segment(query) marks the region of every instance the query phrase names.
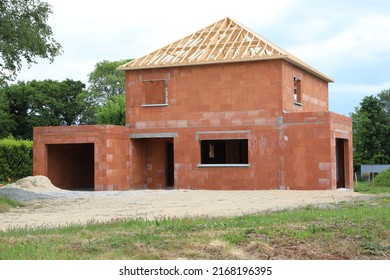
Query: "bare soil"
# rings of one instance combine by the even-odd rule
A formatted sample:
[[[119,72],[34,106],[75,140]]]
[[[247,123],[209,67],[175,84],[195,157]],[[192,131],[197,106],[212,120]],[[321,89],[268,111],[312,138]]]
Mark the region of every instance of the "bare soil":
[[[5,230],[16,227],[43,227],[63,226],[71,224],[85,224],[92,221],[99,221],[104,222],[117,219],[128,219],[132,218],[155,219],[166,217],[207,216],[213,217],[218,216],[235,216],[245,214],[280,210],[301,207],[307,205],[328,205],[333,203],[369,198],[371,196],[347,191],[234,191],[181,190],[147,190],[125,191],[92,192],[68,191],[60,190],[56,191],[40,189],[38,199],[34,198],[25,202],[25,206],[13,209],[9,212],[0,214],[0,230]]]

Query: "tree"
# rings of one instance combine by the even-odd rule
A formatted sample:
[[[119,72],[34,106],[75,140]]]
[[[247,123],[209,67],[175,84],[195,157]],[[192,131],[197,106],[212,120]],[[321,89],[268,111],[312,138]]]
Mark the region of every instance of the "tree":
[[[388,157],[390,157],[390,140],[389,142],[390,136],[390,89],[389,89],[381,91],[378,95],[378,98],[380,102],[385,113],[385,123],[387,123],[386,130],[387,128],[387,140],[384,142],[388,143],[385,145],[385,152]],[[387,163],[390,163],[390,161],[389,159]]]
[[[82,112],[85,110],[86,104],[83,99],[82,94],[86,85],[79,81],[67,80],[61,82],[49,80],[41,81],[33,81],[28,84],[34,88],[33,97],[31,101],[31,110],[29,114],[30,119],[33,119],[34,126],[49,126],[60,125],[67,126],[79,124]]]
[[[9,80],[15,78],[17,72],[21,70],[23,59],[27,62],[28,66],[36,62],[37,57],[41,58],[48,59],[52,62],[55,56],[60,55],[62,46],[54,40],[51,27],[47,24],[48,16],[52,13],[51,6],[47,3],[37,0],[0,0],[0,83],[5,80]]]
[[[390,89],[389,89],[381,91],[378,95],[379,101],[380,101],[384,110],[387,115],[387,117],[389,120],[390,122]]]
[[[360,106],[355,109],[355,112],[351,114],[353,122],[353,135],[354,157],[354,164],[355,168],[365,163],[368,164],[373,163],[371,164],[390,163],[390,150],[389,146],[390,132],[390,123],[382,102],[380,99],[374,96],[367,96],[361,101]]]
[[[8,102],[9,109],[8,110],[11,116],[14,123],[13,134],[14,138],[28,139],[32,139],[32,128],[30,132],[29,129],[28,113],[31,107],[30,103],[31,96],[29,90],[24,82],[19,82],[15,85],[8,86],[2,89],[2,92],[6,98]]]
[[[8,137],[10,134],[11,136],[13,132],[13,128],[15,125],[14,120],[13,120],[11,115],[9,112],[9,103],[5,96],[3,92],[0,91],[0,139]]]
[[[78,81],[68,80],[61,82],[49,80],[39,81],[35,81],[28,82],[18,82],[17,84],[6,87],[0,91],[5,96],[9,103],[9,111],[15,124],[13,134],[15,138],[32,139],[32,127],[37,126],[49,126],[72,125],[83,124],[84,112],[87,111],[90,104],[86,101],[85,86],[82,82]]]
[[[100,62],[95,65],[95,69],[89,74],[89,85],[90,83],[89,91],[91,95],[90,97],[97,107],[103,105],[112,97],[126,93],[125,92],[125,75],[123,71],[118,71],[117,68],[122,65],[130,61],[130,59],[126,59],[128,60],[110,61],[105,60]]]
[[[118,95],[110,98],[110,100],[108,100],[107,104],[103,106],[98,109],[97,119],[97,123],[100,124],[107,124],[120,125],[124,126],[126,122],[125,111],[125,95],[121,94],[123,95]]]

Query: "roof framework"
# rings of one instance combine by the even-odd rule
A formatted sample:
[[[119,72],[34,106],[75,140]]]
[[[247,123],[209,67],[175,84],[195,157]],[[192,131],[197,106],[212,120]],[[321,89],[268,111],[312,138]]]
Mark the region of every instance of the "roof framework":
[[[266,39],[258,35],[249,29],[229,18],[225,18],[194,33],[146,55],[130,62],[119,67],[118,70],[127,70],[181,66],[204,64],[227,63],[255,60],[284,59],[297,66],[304,69],[321,78],[329,82],[333,80],[298,59]]]

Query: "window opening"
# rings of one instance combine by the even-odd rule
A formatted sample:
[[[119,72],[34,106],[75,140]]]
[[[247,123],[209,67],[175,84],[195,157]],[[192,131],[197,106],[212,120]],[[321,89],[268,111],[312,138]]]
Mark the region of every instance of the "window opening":
[[[143,82],[144,94],[144,105],[167,105],[168,103],[168,95],[167,84],[166,80],[144,80]]]
[[[297,104],[301,104],[301,80],[295,77],[294,78],[294,103]]]
[[[248,164],[248,139],[235,139],[231,140],[201,140],[201,164]]]

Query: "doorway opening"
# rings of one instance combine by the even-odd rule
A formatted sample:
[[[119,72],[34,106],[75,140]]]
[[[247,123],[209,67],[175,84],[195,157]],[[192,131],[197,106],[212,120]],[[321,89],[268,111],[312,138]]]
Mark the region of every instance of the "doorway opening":
[[[48,177],[54,185],[60,188],[70,190],[75,190],[94,191],[94,143],[85,143],[83,144],[51,144],[47,145],[47,171]]]
[[[166,142],[166,184],[166,188],[174,188],[174,146],[173,142]]]
[[[170,136],[165,138],[147,138],[143,140],[144,144],[144,162],[146,170],[145,171],[145,188],[152,189],[165,189],[174,188],[175,181],[174,176],[174,141]]]
[[[345,152],[346,151],[347,139],[336,138],[336,179],[337,183],[336,184],[337,188],[345,188],[346,186],[346,168],[345,161],[347,158]]]

